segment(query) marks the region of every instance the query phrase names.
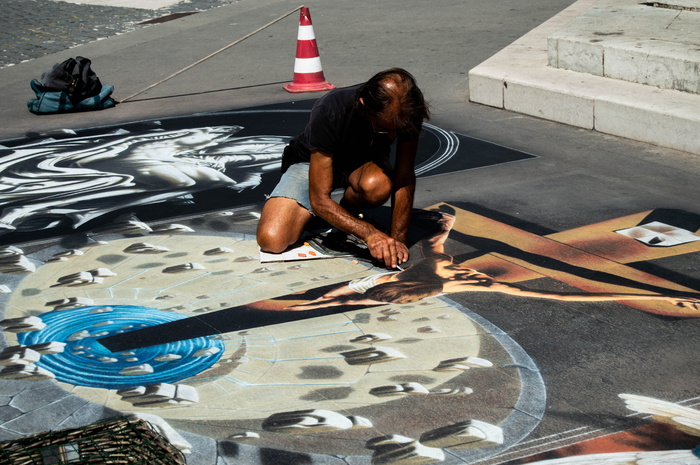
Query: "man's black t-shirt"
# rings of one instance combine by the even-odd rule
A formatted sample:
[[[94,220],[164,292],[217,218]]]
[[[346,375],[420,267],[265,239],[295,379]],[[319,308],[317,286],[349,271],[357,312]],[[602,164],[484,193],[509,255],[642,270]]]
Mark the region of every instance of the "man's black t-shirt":
[[[368,161],[388,159],[393,140],[386,135],[375,133],[370,122],[362,116],[356,106],[359,85],[335,89],[317,101],[312,109],[309,121],[304,131],[292,140],[284,153],[282,170],[295,163],[310,161],[311,153],[317,151],[333,156],[334,186],[341,187],[350,173]],[[399,134],[398,138],[403,139],[405,135]]]

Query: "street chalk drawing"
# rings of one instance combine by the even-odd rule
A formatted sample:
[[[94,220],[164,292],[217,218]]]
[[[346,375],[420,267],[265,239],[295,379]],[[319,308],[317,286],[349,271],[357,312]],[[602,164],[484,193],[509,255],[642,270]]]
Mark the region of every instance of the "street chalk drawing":
[[[700,252],[700,216],[688,211],[654,209],[561,232],[537,234],[464,205],[442,203],[414,212],[412,260],[403,270],[379,270],[366,260],[348,258],[262,263],[254,237],[240,231],[254,228],[262,201],[276,183],[283,146],[305,125],[311,102],[94,128],[0,143],[0,286],[0,302],[6,346],[0,355],[0,379],[23,383],[52,382],[80,398],[118,412],[152,413],[192,433],[284,452],[302,463],[341,456],[361,457],[375,463],[472,463],[505,452],[522,443],[546,414],[546,388],[537,364],[518,343],[481,315],[451,299],[479,292],[593,305],[614,301],[632,310],[685,321],[700,316],[700,294],[696,279],[657,272],[641,263]],[[533,158],[526,154],[427,125],[423,135],[416,174],[426,176]],[[692,427],[662,422],[643,427],[664,432],[665,452],[691,457],[697,445]],[[630,409],[665,418],[660,412],[678,412],[678,404],[622,394]],[[549,458],[573,460],[581,454],[607,452],[612,444],[595,440],[575,450],[560,450],[522,463]],[[664,449],[643,431],[619,441],[636,441],[635,460]],[[554,291],[533,283],[546,279],[565,284],[572,292]],[[26,238],[42,238],[25,247]]]

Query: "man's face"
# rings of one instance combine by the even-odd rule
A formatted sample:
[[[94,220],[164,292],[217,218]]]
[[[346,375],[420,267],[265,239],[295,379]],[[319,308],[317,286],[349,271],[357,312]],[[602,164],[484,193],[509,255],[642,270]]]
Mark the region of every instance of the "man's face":
[[[372,127],[373,131],[377,134],[383,135],[391,139],[395,139],[399,131],[395,124],[388,120],[377,116],[369,116],[368,119]]]
[[[380,134],[389,138],[390,139],[394,139],[397,135],[400,130],[387,116],[383,115],[366,115],[365,117],[371,125],[373,130],[376,134]],[[364,100],[360,97],[360,102],[363,106],[365,105]]]

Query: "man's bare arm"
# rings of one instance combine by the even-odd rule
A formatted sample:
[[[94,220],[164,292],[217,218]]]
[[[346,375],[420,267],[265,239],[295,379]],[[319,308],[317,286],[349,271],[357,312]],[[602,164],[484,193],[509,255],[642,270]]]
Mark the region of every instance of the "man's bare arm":
[[[353,216],[331,198],[333,186],[332,156],[320,152],[313,152],[311,156],[309,175],[309,192],[311,205],[314,213],[342,231],[356,235],[363,240],[374,232],[375,228],[363,221]]]
[[[397,244],[405,249],[405,245],[380,231],[370,224],[357,218],[349,213],[331,198],[333,183],[332,156],[321,152],[312,152],[309,173],[309,192],[311,205],[314,213],[342,231],[354,235],[367,243],[371,255],[384,263],[387,268],[394,268],[408,259],[407,250],[403,253],[397,252]]]
[[[391,236],[401,243],[406,244],[413,205],[416,182],[415,171],[415,162],[418,144],[418,139],[408,142],[397,142],[397,149],[396,165],[394,171],[392,202],[392,221]]]

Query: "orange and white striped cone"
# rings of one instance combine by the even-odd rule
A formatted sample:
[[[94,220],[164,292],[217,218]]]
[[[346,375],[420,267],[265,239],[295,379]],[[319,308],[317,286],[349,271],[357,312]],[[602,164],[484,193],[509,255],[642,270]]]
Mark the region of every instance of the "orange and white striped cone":
[[[300,12],[300,18],[293,82],[284,85],[283,88],[291,93],[311,92],[331,90],[336,87],[326,80],[323,73],[319,54],[310,15],[309,8],[303,7]]]

